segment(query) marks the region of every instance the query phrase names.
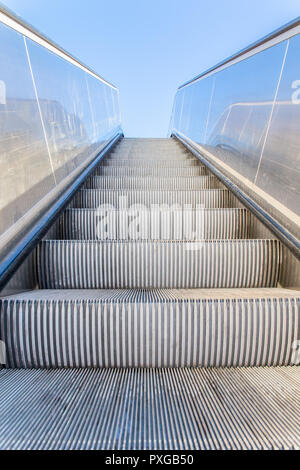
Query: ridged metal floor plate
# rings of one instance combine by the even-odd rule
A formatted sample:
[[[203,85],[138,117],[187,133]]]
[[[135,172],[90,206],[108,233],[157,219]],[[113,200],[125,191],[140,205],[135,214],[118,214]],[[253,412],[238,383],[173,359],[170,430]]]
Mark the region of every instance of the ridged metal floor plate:
[[[275,368],[137,369],[0,370],[0,449],[167,449],[184,450],[197,449],[300,449],[300,372],[298,367],[279,367]]]

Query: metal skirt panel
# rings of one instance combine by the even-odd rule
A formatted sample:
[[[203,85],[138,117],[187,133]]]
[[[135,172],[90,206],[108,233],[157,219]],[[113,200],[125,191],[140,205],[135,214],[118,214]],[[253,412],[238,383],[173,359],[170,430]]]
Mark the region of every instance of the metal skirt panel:
[[[70,294],[63,300],[1,300],[0,307],[1,340],[6,344],[6,366],[13,368],[86,367],[124,367],[243,366],[286,365],[295,363],[295,343],[299,337],[300,329],[300,298],[262,298],[182,300],[178,299],[168,300],[156,293],[141,295],[138,301],[126,300],[126,291],[119,300],[117,295],[112,299],[73,300]]]

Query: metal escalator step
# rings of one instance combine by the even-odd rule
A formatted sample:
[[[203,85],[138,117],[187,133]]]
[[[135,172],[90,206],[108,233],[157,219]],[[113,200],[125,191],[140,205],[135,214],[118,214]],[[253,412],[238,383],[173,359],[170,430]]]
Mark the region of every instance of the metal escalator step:
[[[131,152],[127,153],[122,151],[122,152],[110,154],[108,159],[117,161],[118,159],[131,160],[131,159],[135,160],[148,161],[146,160],[155,161],[165,160],[170,161],[190,161],[196,160],[194,156],[190,154],[185,154],[179,153],[175,154],[173,153],[161,152],[157,153],[151,152],[147,153],[143,152]]]
[[[179,152],[182,153],[191,153],[184,146],[159,144],[155,143],[154,145],[147,145],[143,144],[139,145],[126,145],[125,143],[114,147],[113,152],[124,151],[124,152],[129,151],[137,151],[141,152],[150,153],[148,152],[162,153],[166,151],[175,154]]]
[[[152,141],[154,142],[149,141],[147,142],[143,140],[138,139],[140,140],[134,142],[130,142],[125,139],[120,142],[115,148],[116,149],[120,148],[121,149],[129,148],[132,149],[137,149],[135,148],[148,150],[149,149],[163,149],[165,148],[173,150],[187,150],[184,146],[177,142],[168,140],[168,139],[164,141]]]
[[[300,370],[295,367],[259,368],[221,368],[125,369],[7,370],[0,371],[0,400],[3,405],[0,423],[1,449],[64,450],[139,450],[258,449],[272,450],[277,449],[300,449],[300,402],[299,398]]]
[[[91,209],[67,209],[61,219],[61,227],[60,238],[74,240],[131,240],[135,239],[154,240],[189,240],[218,239],[246,239],[248,234],[247,209],[157,209],[136,208],[117,210],[101,208],[95,210]]]
[[[134,141],[129,141],[128,139],[124,139],[114,148],[138,148],[147,149],[152,148],[156,149],[158,148],[181,149],[185,149],[185,147],[179,143],[175,141],[171,141],[168,139],[164,139],[159,141],[157,140],[150,141],[150,140],[147,141],[143,139],[139,139]]]
[[[199,165],[198,166],[181,168],[175,167],[123,167],[101,166],[97,167],[93,175],[94,176],[102,176],[133,177],[131,176],[138,177],[136,176],[145,177],[149,176],[160,177],[186,177],[203,176],[207,175],[206,167]]]
[[[41,288],[53,289],[80,288],[184,288],[259,287],[273,287],[277,286],[281,256],[281,246],[277,240],[224,240],[195,242],[173,241],[62,241],[46,240],[40,243],[38,252],[39,284]]]
[[[196,189],[215,189],[223,187],[222,183],[214,176],[177,177],[170,178],[170,177],[126,177],[92,176],[86,182],[84,186],[87,189],[123,189],[127,190],[136,189],[172,190],[183,189],[187,190]]]
[[[164,145],[160,145],[154,144],[156,145],[141,145],[131,146],[121,145],[114,147],[110,153],[134,152],[143,153],[150,154],[148,153],[161,154],[166,153],[175,155],[180,154],[192,155],[190,151],[184,147],[176,146]]]
[[[101,166],[136,167],[167,167],[174,167],[183,168],[188,167],[199,166],[199,162],[197,159],[179,160],[164,160],[162,159],[157,161],[153,160],[129,159],[122,159],[120,156],[120,159],[111,159],[107,158],[101,161]]]
[[[203,208],[225,208],[236,207],[236,197],[226,189],[194,190],[177,190],[173,191],[163,190],[130,190],[126,191],[116,190],[90,190],[84,189],[77,192],[70,206],[74,208],[97,208],[101,205],[108,204],[115,208],[128,208],[135,204],[140,204],[149,208],[154,204],[173,205],[175,204],[181,207],[187,205],[192,208],[202,207]]]
[[[281,365],[293,364],[295,357],[294,343],[300,332],[300,291],[281,289],[204,290],[165,290],[112,290],[30,291],[0,300],[1,339],[6,345],[6,367],[19,368],[82,367],[169,367],[200,366],[205,367]]]

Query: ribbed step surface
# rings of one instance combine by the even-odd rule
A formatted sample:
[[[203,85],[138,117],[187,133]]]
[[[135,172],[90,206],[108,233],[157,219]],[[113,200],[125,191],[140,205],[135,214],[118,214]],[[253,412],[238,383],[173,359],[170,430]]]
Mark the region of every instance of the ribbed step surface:
[[[187,167],[183,168],[173,167],[138,167],[106,166],[101,166],[97,167],[94,173],[94,176],[102,176],[133,177],[148,177],[146,176],[155,177],[184,177],[203,176],[207,175],[207,171],[204,166],[198,165],[200,166]]]
[[[0,399],[2,403],[0,425],[0,449],[109,449],[116,450],[149,449],[153,450],[228,449],[300,449],[300,397],[299,393],[300,377],[299,368],[293,367],[276,368],[140,369],[108,369],[38,370],[0,370]]]
[[[39,283],[42,288],[59,289],[74,288],[173,288],[200,287],[204,288],[239,287],[276,287],[278,280],[279,266],[281,258],[280,243],[276,240],[227,240],[194,242],[160,241],[47,241],[40,242],[39,251]]]
[[[220,239],[240,239],[247,238],[248,228],[247,213],[246,209],[178,209],[172,210],[135,208],[118,210],[100,209],[71,209],[66,211],[62,217],[60,238],[72,240],[133,240],[137,239],[152,240],[187,240]]]
[[[156,204],[162,205],[169,207],[175,204],[182,208],[186,206],[189,208],[225,208],[236,207],[236,197],[226,189],[192,190],[179,190],[175,191],[161,190],[106,190],[94,190],[82,189],[76,194],[71,205],[74,208],[97,208],[104,204],[108,204],[116,209],[121,208],[128,208],[135,204],[142,205],[148,208]]]
[[[283,255],[280,241],[264,239],[246,240],[250,233],[264,238],[266,232],[252,230],[253,219],[236,198],[187,151],[172,139],[125,139],[104,159],[85,184],[85,188],[79,191],[69,207],[38,248],[36,254],[39,289],[0,299],[0,330],[1,362],[6,362],[0,372],[0,449],[259,449],[300,448],[300,378],[297,349],[300,333],[300,291],[277,288]]]
[[[215,290],[182,290],[106,290],[34,291],[13,296],[0,302],[1,339],[6,345],[6,366],[16,368],[83,367],[145,367],[228,366],[288,365],[295,362],[295,344],[300,332],[300,292],[274,289]]]
[[[199,166],[199,162],[195,159],[175,160],[167,160],[161,159],[156,161],[152,159],[147,160],[139,159],[125,159],[121,158],[115,159],[111,159],[107,158],[101,162],[101,166],[106,166],[110,167],[111,166],[116,167],[114,166],[123,167],[139,167],[146,168],[159,167],[157,168],[164,167],[162,168],[169,167],[182,168]]]
[[[121,189],[129,190],[133,189],[148,190],[175,190],[182,189],[186,190],[201,189],[209,189],[220,188],[223,186],[217,178],[213,176],[180,177],[172,177],[174,178],[167,177],[163,178],[155,177],[128,177],[92,176],[87,181],[85,184],[86,189]]]
[[[136,157],[143,159],[143,156],[156,158],[157,159],[175,159],[194,158],[192,154],[187,150],[183,150],[177,147],[155,147],[148,147],[143,146],[134,148],[126,148],[119,146],[109,154],[109,158],[113,158],[116,156],[122,155],[126,158]]]

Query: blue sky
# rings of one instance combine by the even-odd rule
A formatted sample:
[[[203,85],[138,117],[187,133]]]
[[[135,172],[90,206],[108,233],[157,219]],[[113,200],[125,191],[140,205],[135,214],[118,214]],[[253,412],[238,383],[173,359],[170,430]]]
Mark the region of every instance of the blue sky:
[[[0,0],[5,5],[110,81],[120,88],[123,129],[127,137],[165,137],[167,133],[174,95],[179,85],[230,55],[300,15],[300,0],[116,0]]]

